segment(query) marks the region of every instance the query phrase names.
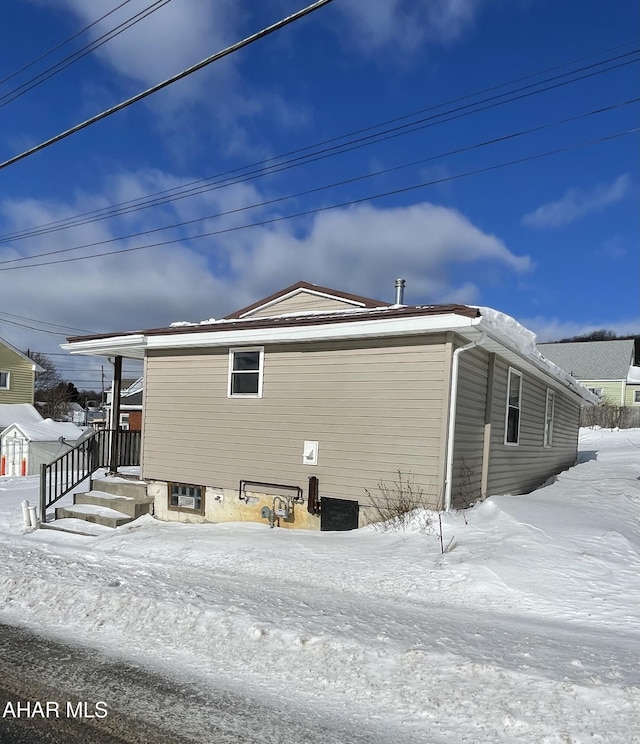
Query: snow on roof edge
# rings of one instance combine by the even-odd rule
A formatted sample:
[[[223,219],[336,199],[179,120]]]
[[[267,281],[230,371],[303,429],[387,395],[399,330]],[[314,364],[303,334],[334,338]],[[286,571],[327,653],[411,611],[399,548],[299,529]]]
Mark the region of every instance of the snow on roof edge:
[[[513,317],[489,307],[477,306],[482,318],[479,327],[483,326],[506,345],[511,347],[519,354],[530,361],[569,388],[588,403],[596,404],[599,400],[589,390],[563,369],[542,355],[537,346],[537,334],[523,326]]]

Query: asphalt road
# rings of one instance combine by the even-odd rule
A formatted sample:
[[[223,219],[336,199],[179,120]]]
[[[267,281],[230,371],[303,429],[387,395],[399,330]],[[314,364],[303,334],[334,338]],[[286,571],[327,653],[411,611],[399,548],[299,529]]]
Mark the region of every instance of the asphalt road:
[[[378,726],[368,731],[347,721],[297,710],[286,704],[286,699],[295,696],[295,691],[283,691],[281,706],[228,690],[215,691],[185,680],[188,676],[183,669],[179,680],[168,678],[136,665],[107,657],[94,650],[53,641],[21,628],[0,624],[0,744],[194,744],[348,744],[383,744],[410,741]]]

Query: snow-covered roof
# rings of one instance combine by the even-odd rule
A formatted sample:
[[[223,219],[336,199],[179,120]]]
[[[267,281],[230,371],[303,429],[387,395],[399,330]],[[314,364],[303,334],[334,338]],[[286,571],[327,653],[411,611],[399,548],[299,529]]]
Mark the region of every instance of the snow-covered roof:
[[[629,367],[627,378],[627,382],[631,384],[640,384],[640,367],[636,366]]]
[[[513,348],[519,355],[528,360],[539,369],[559,381],[587,402],[592,403],[598,402],[596,398],[587,388],[583,386],[566,370],[540,352],[536,334],[523,326],[510,316],[490,308],[481,307],[482,321],[484,328],[492,330],[494,335],[504,344]]]
[[[18,403],[16,404],[0,404],[0,430],[9,426],[15,423],[37,423],[43,421],[43,417],[41,415],[33,405],[25,403]]]
[[[20,431],[27,440],[32,441],[38,441],[43,442],[52,441],[56,441],[62,438],[68,442],[74,442],[83,436],[84,430],[72,423],[66,422],[58,422],[51,419],[44,419],[37,423],[13,423],[3,432],[3,436],[7,436],[14,427]]]
[[[104,356],[117,355],[130,358],[143,358],[148,350],[240,346],[302,342],[392,337],[434,333],[454,332],[466,340],[480,342],[490,351],[500,353],[513,363],[523,365],[535,374],[555,381],[558,386],[591,403],[595,402],[594,396],[559,366],[544,358],[537,348],[535,335],[509,316],[496,310],[456,304],[440,305],[391,305],[354,296],[348,297],[358,305],[324,311],[288,312],[284,314],[246,317],[257,307],[277,304],[274,298],[281,297],[293,288],[287,289],[220,320],[194,325],[178,325],[114,335],[104,334],[71,338],[62,348],[74,353]]]

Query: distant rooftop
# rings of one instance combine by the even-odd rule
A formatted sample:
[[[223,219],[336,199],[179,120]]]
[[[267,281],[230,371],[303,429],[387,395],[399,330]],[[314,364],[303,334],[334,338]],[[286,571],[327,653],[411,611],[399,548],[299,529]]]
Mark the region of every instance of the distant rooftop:
[[[539,351],[548,359],[579,380],[619,380],[626,379],[633,361],[635,339],[625,339],[623,340],[571,342],[565,343],[548,343],[538,344]]]

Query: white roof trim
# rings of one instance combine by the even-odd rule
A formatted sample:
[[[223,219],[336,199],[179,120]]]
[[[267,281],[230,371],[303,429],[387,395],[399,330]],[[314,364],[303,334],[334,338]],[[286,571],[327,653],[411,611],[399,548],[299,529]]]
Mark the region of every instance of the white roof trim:
[[[559,390],[564,390],[587,402],[593,402],[595,398],[564,371],[550,363],[537,352],[533,354],[519,346],[517,339],[513,339],[493,322],[482,316],[472,318],[454,313],[442,314],[369,318],[319,325],[311,320],[305,325],[259,326],[239,329],[231,327],[227,330],[187,332],[152,335],[139,334],[67,343],[61,347],[75,354],[90,354],[102,356],[120,355],[130,358],[144,358],[146,350],[230,347],[334,340],[401,336],[454,331],[471,340],[477,338],[481,331],[485,331],[490,342],[482,345],[488,350],[498,352],[507,359],[550,383]]]
[[[143,359],[147,338],[141,333],[133,335],[120,336],[61,344],[62,349],[68,351],[72,354],[94,355],[101,356],[114,356],[118,355],[130,358],[136,358]]]
[[[146,349],[194,348],[257,345],[267,343],[290,343],[307,341],[358,338],[369,338],[379,336],[408,335],[425,332],[446,332],[470,327],[479,323],[480,319],[451,314],[371,319],[324,324],[316,324],[311,321],[308,325],[296,326],[261,327],[202,332],[150,335],[139,334],[86,340],[62,344],[61,348],[75,354],[106,356],[119,355],[129,358],[144,358]]]
[[[208,347],[270,343],[288,343],[305,341],[376,337],[377,336],[408,335],[423,332],[433,332],[455,330],[477,324],[479,318],[473,319],[455,314],[391,318],[350,322],[314,325],[253,328],[202,333],[156,336],[149,336],[146,345],[147,349],[164,348]]]

